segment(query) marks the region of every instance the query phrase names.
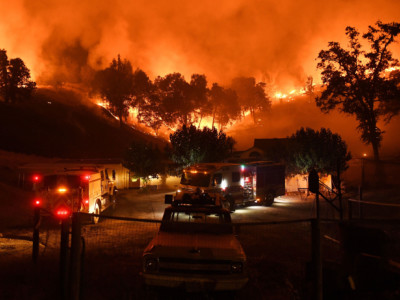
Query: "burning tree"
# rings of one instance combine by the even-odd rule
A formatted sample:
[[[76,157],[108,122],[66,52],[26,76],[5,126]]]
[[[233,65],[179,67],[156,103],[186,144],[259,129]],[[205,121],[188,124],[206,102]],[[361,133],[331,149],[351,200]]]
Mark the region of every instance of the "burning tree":
[[[111,107],[118,116],[121,128],[123,123],[122,118],[126,115],[130,100],[132,99],[133,93],[133,73],[131,63],[126,59],[121,61],[119,54],[117,60],[114,59],[108,68],[96,72],[93,83],[93,89],[100,94],[103,98],[109,102]]]
[[[166,124],[173,126],[177,123],[186,125],[189,123],[191,114],[194,110],[193,104],[189,96],[190,86],[186,81],[183,76],[179,73],[172,73],[174,74],[169,74],[164,77],[160,77],[160,76],[155,79],[155,83],[159,97],[161,101],[162,107],[164,108],[163,113],[164,114],[163,119]]]
[[[214,127],[214,123],[217,122],[219,125],[220,129],[223,129],[225,125],[229,123],[229,121],[237,119],[240,117],[241,109],[238,100],[237,94],[231,89],[226,89],[222,87],[216,83],[214,83],[210,91],[209,102],[210,106],[210,110],[212,117],[212,128]]]
[[[0,95],[3,97],[5,102],[9,102],[14,103],[19,100],[23,100],[29,98],[32,92],[36,87],[36,82],[31,81],[30,70],[26,66],[22,59],[18,58],[11,59],[9,60],[7,56],[6,50],[0,48]]]
[[[378,21],[375,26],[370,26],[368,32],[361,36],[370,46],[369,52],[363,51],[359,38],[359,32],[353,27],[346,27],[346,34],[349,40],[349,50],[342,48],[338,42],[329,42],[329,49],[320,51],[318,58],[319,59],[318,68],[322,69],[322,80],[325,87],[320,97],[316,97],[316,104],[324,113],[336,108],[345,113],[355,115],[359,122],[358,129],[361,133],[361,138],[364,143],[372,145],[375,160],[379,161],[379,149],[383,133],[377,126],[379,119],[383,117],[386,122],[399,112],[400,106],[392,104],[400,101],[400,93],[397,80],[385,72],[388,68],[399,66],[398,61],[392,57],[389,47],[395,40],[396,36],[400,33],[400,23],[383,23]]]
[[[132,79],[133,79],[132,84],[132,97],[131,106],[136,107],[138,111],[138,120],[141,121],[142,113],[143,109],[147,106],[150,101],[151,96],[154,92],[154,86],[152,82],[144,71],[138,68],[133,74]]]
[[[199,121],[199,126],[204,116],[207,115],[209,105],[208,96],[209,91],[207,87],[207,80],[205,75],[194,74],[191,76],[190,87],[191,87],[190,92],[190,96],[194,104],[194,108],[197,113],[196,121]]]
[[[256,123],[256,111],[264,111],[268,110],[271,106],[271,102],[265,92],[265,88],[266,84],[262,82],[257,83],[254,77],[239,77],[232,80],[231,88],[237,93],[239,103],[242,108],[243,112],[249,111],[253,119],[254,123]]]

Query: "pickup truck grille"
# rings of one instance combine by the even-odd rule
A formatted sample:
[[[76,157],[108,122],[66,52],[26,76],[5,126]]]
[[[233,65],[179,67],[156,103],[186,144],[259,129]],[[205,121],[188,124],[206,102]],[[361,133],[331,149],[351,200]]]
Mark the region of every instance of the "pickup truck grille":
[[[211,260],[189,259],[175,258],[163,257],[159,257],[159,271],[162,272],[175,273],[198,274],[231,274],[231,261],[221,260]]]

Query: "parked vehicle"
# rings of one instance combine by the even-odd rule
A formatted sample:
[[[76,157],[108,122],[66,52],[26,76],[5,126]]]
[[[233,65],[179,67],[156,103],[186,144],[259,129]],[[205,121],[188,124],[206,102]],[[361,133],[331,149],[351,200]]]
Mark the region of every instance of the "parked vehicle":
[[[80,211],[94,214],[93,219],[94,224],[98,222],[100,213],[109,207],[116,205],[116,197],[117,189],[114,184],[115,174],[112,170],[92,168],[82,168],[78,169],[68,169],[50,174],[36,175],[34,188],[43,208],[49,212],[57,214],[66,210],[70,212]]]
[[[223,290],[239,290],[247,283],[248,279],[246,273],[246,256],[239,242],[234,234],[229,211],[218,205],[218,200],[204,194],[193,194],[184,201],[173,200],[172,205],[165,209],[160,228],[157,234],[144,250],[143,259],[143,270],[142,275],[146,284],[152,286],[175,288],[182,288],[188,291]],[[171,195],[166,195],[166,203],[171,202]]]
[[[199,190],[213,197],[218,194],[223,197],[223,202],[227,208],[233,211],[236,205],[245,205],[249,203],[257,203],[268,206],[273,204],[275,197],[285,194],[285,166],[282,164],[262,161],[247,164],[219,163],[204,163],[194,165],[183,170],[179,189],[175,197],[178,200]]]

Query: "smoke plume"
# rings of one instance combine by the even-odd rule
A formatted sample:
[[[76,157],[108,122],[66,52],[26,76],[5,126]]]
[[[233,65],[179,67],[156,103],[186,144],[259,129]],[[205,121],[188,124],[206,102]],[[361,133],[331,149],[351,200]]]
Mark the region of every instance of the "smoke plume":
[[[235,76],[253,76],[279,89],[286,89],[303,85],[307,75],[313,75],[318,82],[315,58],[320,50],[326,48],[329,41],[346,42],[344,32],[346,26],[351,25],[364,32],[379,19],[384,22],[397,21],[400,4],[398,0],[373,1],[369,0],[334,0],[330,1],[308,0],[291,1],[255,0],[190,1],[182,0],[163,1],[159,0],[114,1],[48,0],[35,1],[21,0],[0,0],[0,6],[3,12],[0,22],[0,48],[7,49],[9,57],[21,57],[31,70],[35,80],[39,82],[56,81],[82,82],[91,70],[107,66],[118,54],[132,62],[133,66],[141,68],[152,77],[173,72],[182,72],[187,79],[193,73],[206,74],[210,82],[228,83]],[[392,48],[396,58],[400,52],[399,43]]]

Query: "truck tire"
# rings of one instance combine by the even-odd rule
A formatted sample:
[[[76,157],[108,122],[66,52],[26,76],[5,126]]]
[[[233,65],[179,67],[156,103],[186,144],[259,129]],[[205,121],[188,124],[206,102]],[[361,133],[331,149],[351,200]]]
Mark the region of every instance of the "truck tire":
[[[264,197],[264,201],[261,203],[265,206],[272,206],[273,203],[275,198],[275,192],[273,191],[269,191],[269,193],[268,191]]]
[[[96,201],[94,209],[94,214],[99,215],[100,215],[101,211],[101,203],[98,201]],[[97,224],[100,220],[100,217],[98,216],[92,216],[92,222],[93,224]]]
[[[109,203],[113,211],[114,209],[115,211],[116,205],[116,191],[114,190],[112,195],[109,195]]]

